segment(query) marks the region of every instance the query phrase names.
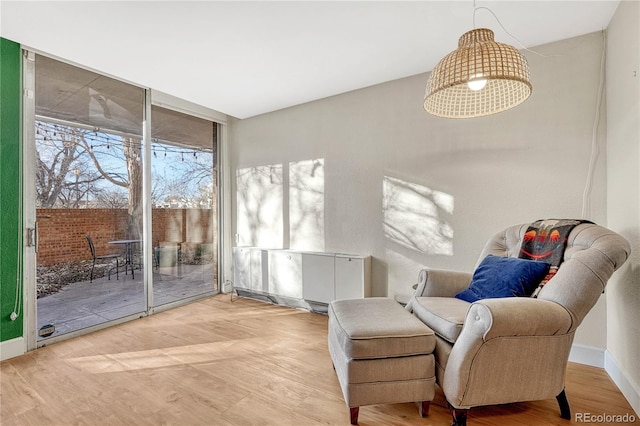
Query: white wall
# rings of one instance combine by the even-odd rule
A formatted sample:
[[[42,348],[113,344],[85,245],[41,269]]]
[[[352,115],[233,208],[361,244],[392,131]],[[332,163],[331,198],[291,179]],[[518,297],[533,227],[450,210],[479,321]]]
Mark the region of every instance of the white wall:
[[[253,176],[251,188],[244,182],[240,198],[233,187],[233,215],[239,242],[287,248],[292,240],[292,223],[300,223],[299,210],[291,216],[290,166],[311,160],[322,160],[323,185],[308,171],[309,187],[316,198],[309,205],[308,216],[322,219],[308,233],[312,246],[332,251],[372,255],[372,283],[374,295],[407,295],[421,268],[427,266],[471,271],[487,238],[507,226],[547,218],[580,218],[590,156],[603,44],[603,34],[596,33],[536,48],[547,57],[526,52],[533,78],[532,98],[517,108],[492,116],[477,119],[451,120],[430,116],[422,108],[424,90],[429,74],[422,74],[244,120],[233,120],[230,127],[230,151],[231,173]],[[606,124],[603,119],[598,140],[600,151],[595,170],[587,218],[601,224],[606,222],[606,181],[604,143]],[[604,303],[599,303],[575,342],[604,349],[606,336]]]
[[[607,139],[608,225],[628,239],[632,247],[631,257],[618,273],[614,275],[607,289],[607,349],[610,357],[607,369],[636,411],[640,412],[640,180],[640,3],[636,1],[621,1],[608,29],[607,84],[607,103],[608,125]]]

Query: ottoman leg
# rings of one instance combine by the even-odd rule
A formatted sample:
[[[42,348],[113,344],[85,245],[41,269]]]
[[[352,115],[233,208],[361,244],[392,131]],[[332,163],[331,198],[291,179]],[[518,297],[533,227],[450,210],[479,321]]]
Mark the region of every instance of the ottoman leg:
[[[430,405],[430,401],[422,401],[418,403],[419,405],[419,414],[421,417],[425,417],[428,416],[429,412]]]
[[[357,425],[358,423],[359,407],[350,407],[350,412],[351,424],[353,425]]]

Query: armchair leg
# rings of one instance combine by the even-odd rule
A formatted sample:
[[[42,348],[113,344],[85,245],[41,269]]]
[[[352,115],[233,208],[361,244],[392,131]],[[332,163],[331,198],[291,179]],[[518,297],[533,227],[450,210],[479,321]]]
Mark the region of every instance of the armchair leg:
[[[467,409],[459,409],[455,408],[449,404],[449,406],[452,416],[452,421],[453,419],[451,426],[466,426],[467,422],[467,415],[469,410]]]
[[[561,414],[561,418],[569,420],[571,419],[571,412],[567,397],[564,388],[561,393],[556,396],[556,398],[558,402]]]
[[[350,407],[350,415],[351,425],[357,425],[358,423],[359,407]]]
[[[419,414],[422,418],[428,416],[430,407],[430,401],[420,401],[418,404]]]

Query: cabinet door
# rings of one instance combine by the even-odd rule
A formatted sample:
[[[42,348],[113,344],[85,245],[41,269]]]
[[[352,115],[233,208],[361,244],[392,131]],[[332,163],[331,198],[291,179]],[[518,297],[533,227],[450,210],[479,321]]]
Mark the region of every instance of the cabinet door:
[[[344,299],[361,298],[365,297],[364,286],[364,258],[341,256],[335,256],[335,299]]]
[[[250,254],[251,270],[251,289],[257,291],[264,292],[268,292],[268,252],[269,251],[257,248],[252,249]]]
[[[251,289],[251,249],[246,247],[233,247],[233,281],[234,286],[240,288]]]
[[[303,299],[317,302],[328,303],[335,299],[334,282],[334,256],[322,254],[302,254],[302,269],[303,291]]]
[[[271,294],[301,299],[302,297],[302,267],[301,254],[299,253],[284,251],[269,251],[268,255],[269,273],[268,271],[269,280],[268,287]]]

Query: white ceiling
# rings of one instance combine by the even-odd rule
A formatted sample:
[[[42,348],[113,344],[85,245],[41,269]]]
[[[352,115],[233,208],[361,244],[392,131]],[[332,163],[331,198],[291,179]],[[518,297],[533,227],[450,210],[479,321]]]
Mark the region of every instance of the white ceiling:
[[[430,71],[442,56],[455,49],[460,35],[473,28],[474,1],[304,1],[286,2],[264,1],[253,2],[237,1],[146,1],[130,2],[100,1],[2,1],[0,5],[0,35],[41,52],[147,87],[153,88],[238,118],[244,118],[396,79]],[[496,32],[496,40],[519,47],[531,47],[600,30],[606,28],[619,1],[477,1],[476,7],[489,7],[517,41],[504,32],[492,14],[483,8],[476,12],[476,27],[488,27]]]

